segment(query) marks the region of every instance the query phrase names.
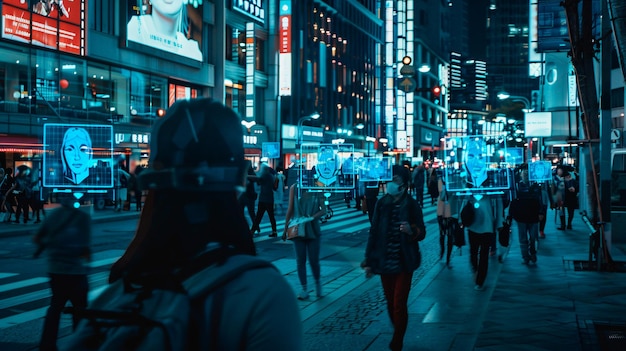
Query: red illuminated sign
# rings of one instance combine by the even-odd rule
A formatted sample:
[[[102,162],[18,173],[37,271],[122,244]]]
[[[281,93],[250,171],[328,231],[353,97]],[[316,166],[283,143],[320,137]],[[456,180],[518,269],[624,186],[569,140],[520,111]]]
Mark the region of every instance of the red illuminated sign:
[[[19,0],[5,0],[2,9],[3,26],[2,31],[2,37],[8,39],[61,50],[61,51],[75,54],[84,55],[84,46],[80,43],[84,41],[85,16],[85,0],[45,1],[36,2],[29,10],[27,1]]]
[[[281,15],[280,18],[280,30],[279,34],[280,46],[280,53],[291,53],[291,15]]]

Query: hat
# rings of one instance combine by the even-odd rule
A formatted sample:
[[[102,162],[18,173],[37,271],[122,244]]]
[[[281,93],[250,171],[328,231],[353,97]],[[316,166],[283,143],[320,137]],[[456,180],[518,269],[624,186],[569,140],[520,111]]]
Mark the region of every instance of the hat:
[[[150,147],[150,167],[139,175],[138,180],[141,189],[173,189],[185,191],[231,191],[244,184],[248,166],[244,158],[243,135],[239,118],[235,112],[221,103],[208,98],[177,101],[155,125],[152,132],[152,141]]]

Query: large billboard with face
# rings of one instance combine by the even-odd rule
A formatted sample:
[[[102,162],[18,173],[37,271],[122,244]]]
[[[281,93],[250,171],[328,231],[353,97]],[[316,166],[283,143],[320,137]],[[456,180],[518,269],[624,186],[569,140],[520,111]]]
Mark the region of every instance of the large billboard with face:
[[[86,0],[2,0],[2,37],[8,39],[51,48],[74,54],[84,55],[85,41],[85,30]]]
[[[44,187],[61,188],[111,188],[113,184],[113,129],[111,125],[56,124],[44,124],[44,149],[42,177]]]
[[[128,0],[127,40],[129,45],[139,44],[198,61],[203,61],[202,46],[202,28],[203,8],[202,1],[172,0]]]

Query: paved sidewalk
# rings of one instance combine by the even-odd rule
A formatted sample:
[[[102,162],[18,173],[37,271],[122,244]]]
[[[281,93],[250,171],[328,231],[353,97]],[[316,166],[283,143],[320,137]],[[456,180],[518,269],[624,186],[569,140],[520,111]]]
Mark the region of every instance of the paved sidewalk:
[[[455,256],[453,269],[447,269],[440,265],[432,270],[430,282],[426,279],[411,292],[409,326],[405,342],[405,350],[566,350],[626,350],[626,274],[615,272],[579,271],[576,264],[588,259],[588,234],[582,220],[576,216],[573,230],[561,231],[556,230],[554,223],[548,223],[546,230],[547,239],[540,239],[537,264],[522,265],[517,228],[513,227],[511,247],[502,264],[495,258],[490,260],[488,277],[483,291],[474,291],[467,247],[463,247],[463,256]],[[385,350],[391,334],[387,334],[371,345],[367,350]],[[622,262],[626,261],[623,250],[614,247],[614,259]],[[596,329],[597,325],[608,325],[603,337],[597,337]],[[392,330],[386,321],[382,321],[380,326],[381,332]]]

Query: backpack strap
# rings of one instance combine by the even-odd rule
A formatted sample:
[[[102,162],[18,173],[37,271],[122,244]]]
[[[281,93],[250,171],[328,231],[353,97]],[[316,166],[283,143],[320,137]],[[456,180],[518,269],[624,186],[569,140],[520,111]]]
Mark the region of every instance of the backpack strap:
[[[271,268],[276,269],[276,267],[269,262],[250,255],[234,255],[221,264],[208,267],[189,278],[183,282],[184,288],[189,294],[192,304],[196,303],[206,296],[212,295],[211,308],[211,312],[208,320],[210,324],[207,326],[208,330],[219,330],[219,326],[221,321],[225,297],[224,287],[245,272],[256,269],[265,268]],[[198,340],[204,332],[197,328],[203,323],[198,323],[204,316],[192,315],[192,319],[197,323],[191,323],[190,338],[193,345],[193,340]],[[210,346],[210,350],[218,350],[219,333],[213,332],[205,345]],[[246,340],[241,340],[240,349],[244,349]],[[198,309],[192,306],[192,311],[197,311]]]

